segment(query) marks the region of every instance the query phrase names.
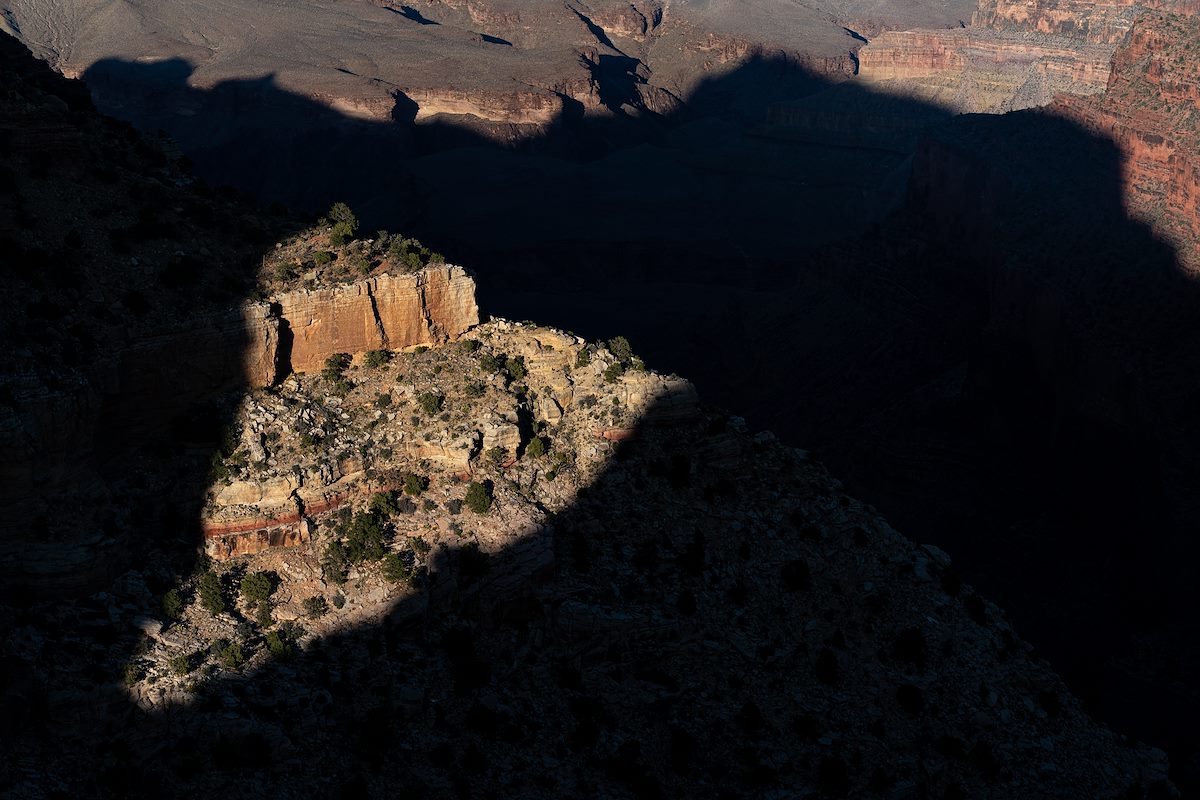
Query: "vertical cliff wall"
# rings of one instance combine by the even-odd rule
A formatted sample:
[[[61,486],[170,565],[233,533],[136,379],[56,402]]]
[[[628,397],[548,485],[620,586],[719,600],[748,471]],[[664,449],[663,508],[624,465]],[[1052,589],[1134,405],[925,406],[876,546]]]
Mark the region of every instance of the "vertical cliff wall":
[[[474,281],[462,267],[445,265],[427,268],[414,274],[384,274],[353,283],[311,290],[298,290],[281,294],[269,301],[280,321],[281,333],[276,361],[281,371],[311,372],[319,369],[330,355],[340,352],[353,354],[383,348],[398,349],[415,345],[437,343],[454,337],[479,323]],[[254,355],[254,363],[270,362],[269,352]],[[273,347],[268,337],[254,340],[264,348]],[[260,379],[259,386],[271,383]]]

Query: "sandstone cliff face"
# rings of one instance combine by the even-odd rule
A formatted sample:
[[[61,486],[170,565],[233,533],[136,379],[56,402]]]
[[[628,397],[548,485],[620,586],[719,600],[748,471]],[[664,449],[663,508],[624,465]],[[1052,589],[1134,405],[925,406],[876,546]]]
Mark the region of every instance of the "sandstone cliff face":
[[[996,113],[1046,105],[1061,91],[1084,95],[1102,92],[1108,82],[1110,56],[1143,6],[1130,0],[1012,3],[1001,0],[981,0],[968,29],[891,31],[881,34],[859,51],[860,76],[871,84],[890,91],[909,92],[957,111]]]
[[[1032,2],[1007,2],[1003,0],[982,0],[972,19],[972,25],[1000,31],[1033,32],[1044,34],[1059,34],[1088,43],[1114,45],[1120,42],[1138,12],[1146,4],[1137,0],[1106,0],[1099,2],[1088,0],[1036,0]]]
[[[399,349],[415,345],[442,342],[459,335],[479,322],[474,281],[460,266],[428,267],[415,274],[383,274],[350,284],[312,290],[301,290],[280,294],[271,303],[285,330],[283,347],[278,357],[281,367],[300,372],[319,371],[327,357],[339,352],[354,354],[377,349]],[[251,355],[256,364],[270,361],[269,352],[261,351]],[[259,339],[268,349],[271,345],[270,336]]]
[[[959,29],[884,33],[859,51],[860,75],[864,81],[883,90],[909,93],[952,109],[965,112],[1001,112],[1047,104],[1056,92],[1069,91],[1084,94],[1102,91],[1107,83],[1110,46],[1083,44],[1062,36],[1040,38],[1002,34],[987,30]]]
[[[1195,133],[1200,122],[1200,76],[1195,43],[1200,40],[1200,21],[1195,16],[1151,11],[1140,17],[1114,56],[1110,81],[1103,96],[1091,98],[1062,96],[1056,99],[1053,110],[1114,141],[1123,153],[1122,174],[1123,191],[1129,210],[1174,244],[1188,271],[1200,272],[1200,150]]]

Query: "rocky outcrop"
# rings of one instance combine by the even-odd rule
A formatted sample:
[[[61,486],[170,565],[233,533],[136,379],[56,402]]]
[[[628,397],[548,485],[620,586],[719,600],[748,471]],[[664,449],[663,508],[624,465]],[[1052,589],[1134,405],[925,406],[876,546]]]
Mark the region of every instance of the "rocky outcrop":
[[[308,372],[318,371],[329,356],[341,352],[355,354],[377,349],[399,349],[415,345],[443,342],[458,336],[480,322],[474,281],[463,268],[454,266],[432,266],[414,274],[382,274],[354,283],[310,290],[304,289],[283,293],[272,299],[270,305],[280,320],[284,333],[277,361],[286,371]],[[270,337],[256,337],[254,344],[262,343],[262,348],[250,356],[255,363],[270,362]]]

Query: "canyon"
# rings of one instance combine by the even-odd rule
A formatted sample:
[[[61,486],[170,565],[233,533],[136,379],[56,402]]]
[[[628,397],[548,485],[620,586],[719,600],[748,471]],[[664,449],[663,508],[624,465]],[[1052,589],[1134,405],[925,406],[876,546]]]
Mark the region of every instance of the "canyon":
[[[459,496],[455,475],[490,474],[506,500],[530,512],[480,534],[498,558],[511,545],[522,590],[562,571],[569,534],[548,532],[532,497],[588,530],[641,529],[631,515],[594,505],[579,519],[521,457],[532,425],[567,419],[576,451],[613,456],[596,478],[606,499],[646,484],[683,527],[706,525],[681,507],[724,497],[724,483],[769,462],[770,485],[808,467],[751,432],[764,427],[828,465],[846,487],[805,476],[817,507],[844,505],[850,518],[812,529],[828,559],[850,529],[889,523],[952,554],[955,569],[1008,612],[1094,717],[1170,750],[1174,780],[1191,787],[1200,773],[1188,720],[1198,706],[1190,580],[1198,432],[1192,415],[1197,221],[1195,16],[1189,4],[984,3],[978,5],[839,7],[673,3],[542,7],[528,3],[298,4],[260,34],[238,25],[239,4],[181,14],[134,5],[11,3],[5,24],[64,73],[83,76],[101,109],[174,139],[160,158],[117,123],[82,122],[89,95],[22,65],[28,100],[0,120],[5,145],[21,165],[21,200],[6,200],[0,230],[26,302],[7,312],[13,352],[1,408],[5,464],[3,563],[8,585],[36,595],[91,590],[124,573],[143,543],[174,564],[201,540],[230,582],[242,564],[303,574],[285,606],[300,621],[302,594],[326,589],[319,560],[339,513],[401,486],[405,470],[432,475],[439,504]],[[496,350],[564,364],[589,341],[625,334],[648,363],[689,376],[705,401],[747,416],[746,430],[696,403],[683,382],[676,429],[693,462],[716,463],[684,503],[671,501],[672,451],[636,419],[583,422],[560,365],[524,399],[495,392],[467,430],[389,440],[392,476],[373,475],[351,445],[365,424],[396,437],[406,416],[371,405],[386,388],[360,359],[381,348],[434,383],[438,363],[475,370],[455,348],[482,330],[493,333]],[[411,230],[478,274],[435,264],[415,273],[384,266],[348,281],[264,285],[259,267],[296,224],[283,212],[249,211],[205,184],[228,184],[306,210],[346,198],[367,224]],[[330,421],[350,456],[213,484],[209,470],[219,430],[299,419],[282,395],[311,408],[337,408],[316,374],[337,352],[355,353],[354,423]],[[379,603],[396,590],[366,567],[345,611],[380,623]],[[575,625],[614,629],[611,617],[552,602],[558,622],[535,635],[570,638]],[[100,187],[64,214],[51,188],[66,179]],[[581,333],[480,322],[475,281],[485,310]],[[419,509],[411,521],[458,545],[444,514]],[[641,439],[656,456],[625,470],[619,443]],[[167,645],[157,639],[151,670],[170,695],[183,685],[166,677]],[[209,623],[192,611],[193,632],[233,637],[233,622]],[[650,413],[604,382],[589,393]],[[254,404],[222,398],[218,387],[254,389]],[[729,517],[765,535],[747,502]],[[895,560],[929,573],[927,550]],[[480,457],[495,446],[511,451],[503,467]],[[842,629],[852,648],[884,647]],[[122,164],[116,175],[98,173],[88,162]],[[608,568],[626,592],[621,555]],[[331,19],[341,38],[312,34]],[[506,605],[470,589],[470,603]],[[823,648],[845,656],[829,628]],[[192,184],[180,152],[206,182]]]

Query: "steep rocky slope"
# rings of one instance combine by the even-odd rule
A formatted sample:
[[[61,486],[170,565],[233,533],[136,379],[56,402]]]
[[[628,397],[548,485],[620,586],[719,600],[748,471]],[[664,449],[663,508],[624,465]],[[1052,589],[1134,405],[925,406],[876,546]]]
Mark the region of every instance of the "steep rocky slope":
[[[314,278],[267,266],[271,253],[337,235],[328,225],[292,238],[289,222],[202,192],[157,148],[94,114],[80,92],[1,38],[0,121],[5,132],[4,245],[16,258],[2,324],[15,347],[4,365],[5,463],[31,475],[4,485],[3,733],[0,784],[11,797],[395,793],[551,796],[760,796],[766,792],[846,796],[1118,797],[1171,794],[1162,754],[1094,724],[995,608],[956,576],[945,553],[908,542],[805,455],[698,403],[689,383],[649,371],[620,338],[599,347],[553,329],[495,321],[474,326],[468,278],[447,265],[414,272],[367,260],[357,241],[313,254]],[[331,351],[320,371],[267,383],[262,364],[296,365],[278,355],[288,330],[330,318],[307,358]],[[430,345],[361,334],[388,327],[369,301],[384,284],[409,288],[400,321],[453,312],[413,331]],[[282,508],[303,521],[295,536],[271,537]],[[195,557],[205,519],[218,565]],[[442,280],[454,287],[436,304],[422,288]],[[362,274],[350,281],[330,277],[342,259]],[[284,311],[291,296],[305,298],[300,316]]]

